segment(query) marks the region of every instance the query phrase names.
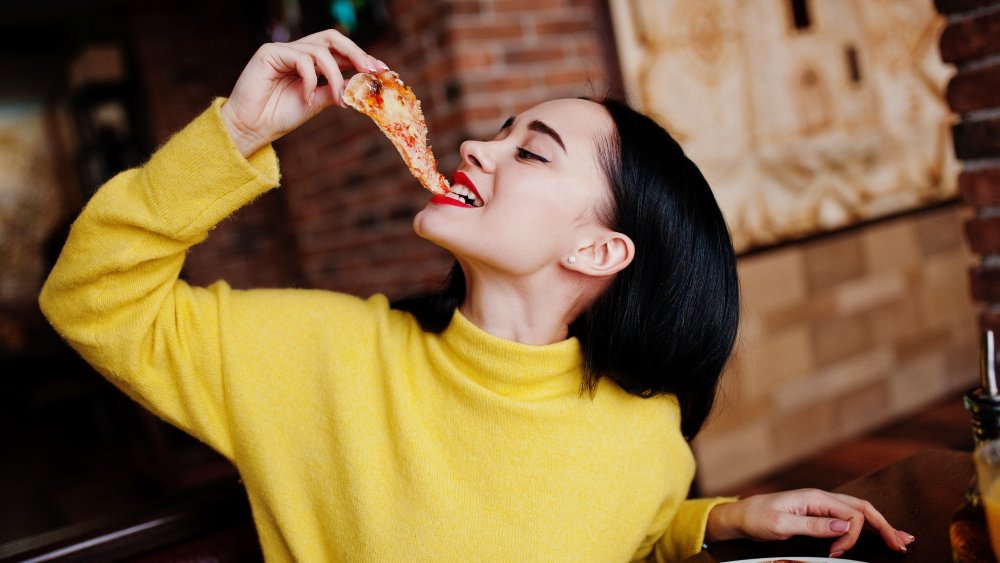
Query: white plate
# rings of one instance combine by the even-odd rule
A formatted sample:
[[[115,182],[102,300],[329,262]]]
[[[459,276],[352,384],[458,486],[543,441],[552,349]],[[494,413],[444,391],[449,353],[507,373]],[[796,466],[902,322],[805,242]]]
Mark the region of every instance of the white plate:
[[[839,558],[815,557],[801,557],[786,556],[782,557],[773,557],[721,562],[722,563],[769,563],[773,561],[785,559],[796,562],[811,563],[865,563],[858,561]]]

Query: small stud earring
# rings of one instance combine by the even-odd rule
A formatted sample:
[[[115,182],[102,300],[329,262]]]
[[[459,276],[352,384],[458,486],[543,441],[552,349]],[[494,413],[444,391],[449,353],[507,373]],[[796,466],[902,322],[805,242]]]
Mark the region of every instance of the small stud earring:
[[[576,258],[575,256],[571,256],[567,258],[567,263],[570,264],[575,264],[577,259]]]

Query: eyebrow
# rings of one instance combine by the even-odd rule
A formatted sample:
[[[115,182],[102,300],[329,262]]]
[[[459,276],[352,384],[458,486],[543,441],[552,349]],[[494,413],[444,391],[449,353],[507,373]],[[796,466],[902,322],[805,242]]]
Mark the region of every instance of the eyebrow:
[[[560,136],[556,131],[546,124],[538,120],[534,120],[528,123],[528,129],[537,132],[544,134],[550,137],[561,147],[564,152],[568,152],[564,143]],[[501,131],[505,130],[513,125],[515,118],[512,116],[507,119],[501,127]]]

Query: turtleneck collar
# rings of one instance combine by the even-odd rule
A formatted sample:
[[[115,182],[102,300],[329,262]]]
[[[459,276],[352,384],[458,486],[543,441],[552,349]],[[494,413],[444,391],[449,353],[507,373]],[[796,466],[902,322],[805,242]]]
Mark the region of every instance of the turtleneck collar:
[[[540,399],[568,393],[579,394],[582,385],[581,358],[579,341],[574,337],[548,345],[528,345],[500,338],[484,331],[456,310],[449,326],[440,336],[441,350],[447,357],[450,363],[464,375],[480,385],[505,396],[522,399]]]

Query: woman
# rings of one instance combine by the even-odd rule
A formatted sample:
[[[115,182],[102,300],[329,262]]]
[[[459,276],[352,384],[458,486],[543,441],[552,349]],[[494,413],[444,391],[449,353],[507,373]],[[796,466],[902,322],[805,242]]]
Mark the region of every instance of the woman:
[[[208,288],[193,288],[177,279],[186,251],[227,215],[278,183],[278,167],[270,144],[328,106],[342,104],[342,66],[364,72],[387,68],[337,32],[325,31],[288,44],[264,45],[249,62],[228,100],[219,100],[156,153],[143,168],[123,172],[101,189],[82,213],[40,297],[43,310],[59,332],[112,382],[165,419],[209,444],[235,463],[247,488],[264,553],[272,561],[428,560],[571,561],[679,560],[700,550],[704,541],[742,537],[769,539],[801,534],[835,538],[831,550],[837,555],[853,545],[864,524],[879,532],[890,547],[904,552],[912,537],[894,529],[864,500],[810,490],[747,498],[685,500],[695,467],[687,441],[700,427],[712,404],[717,379],[732,347],[739,310],[734,258],[721,216],[702,177],[660,127],[621,104],[562,99],[541,104],[509,120],[492,141],[463,143],[455,182],[466,197],[434,197],[413,221],[417,233],[454,253],[458,266],[445,294],[392,309],[382,295],[363,300],[326,291],[284,290],[232,291],[221,281]]]

